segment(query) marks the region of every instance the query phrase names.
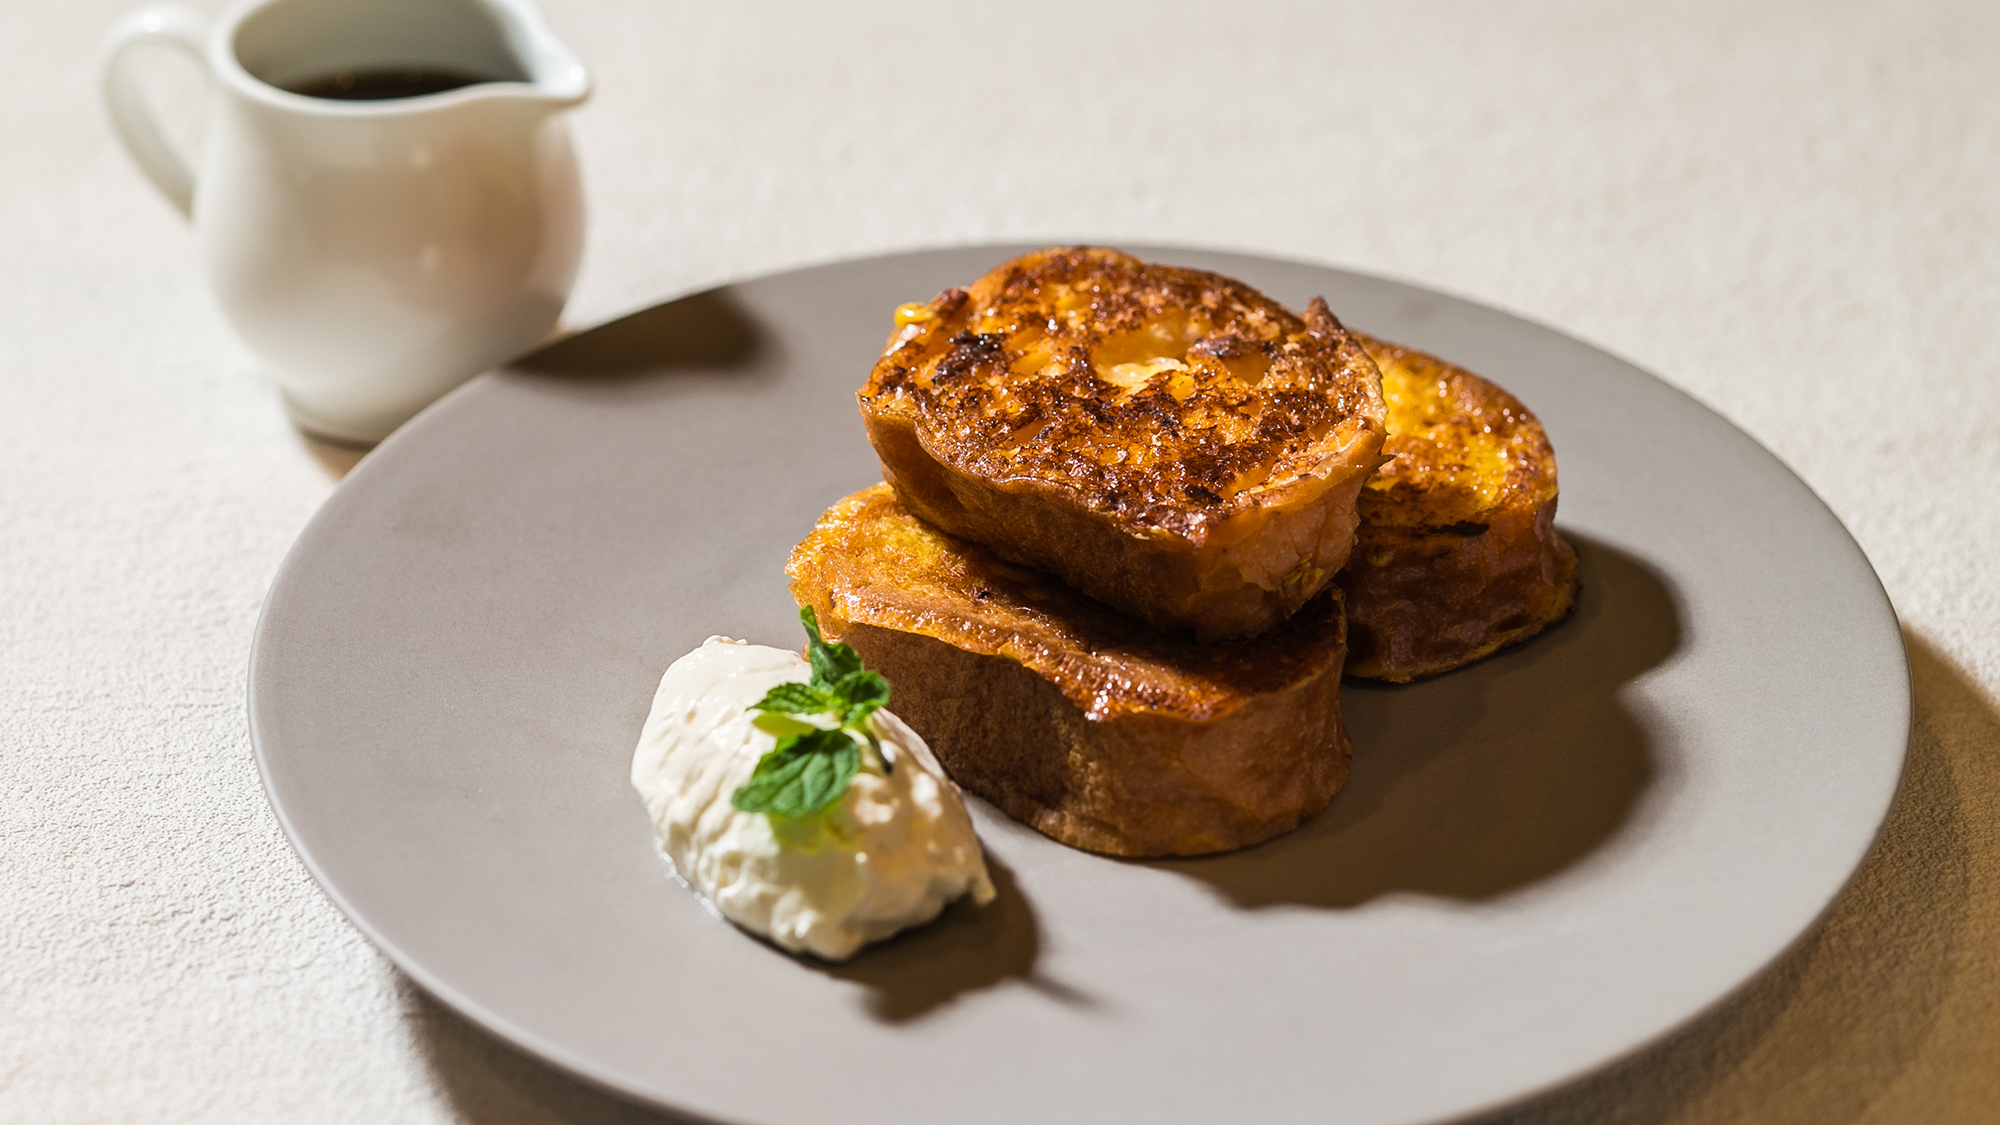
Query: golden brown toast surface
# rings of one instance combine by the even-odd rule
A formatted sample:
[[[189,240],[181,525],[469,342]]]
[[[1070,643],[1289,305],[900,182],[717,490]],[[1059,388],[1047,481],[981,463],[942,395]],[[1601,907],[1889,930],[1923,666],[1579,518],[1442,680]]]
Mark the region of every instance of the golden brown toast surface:
[[[1389,459],[1368,483],[1358,500],[1362,519],[1353,555],[1338,581],[1347,594],[1351,675],[1401,681],[1454,669],[1537,632],[1573,609],[1576,587],[1574,551],[1553,530],[1559,487],[1554,452],[1540,423],[1519,400],[1492,382],[1428,354],[1357,334],[1381,371],[1389,434],[1383,449]]]
[[[1147,263],[1105,248],[1044,250],[1001,265],[968,287],[898,311],[898,327],[857,398],[886,475],[913,511],[946,530],[1058,575],[1093,596],[1160,625],[1188,627],[1205,637],[1247,636],[1281,621],[1326,584],[1351,547],[1355,494],[1378,460],[1384,422],[1378,375],[1364,351],[1317,298],[1301,319],[1248,286],[1213,273]]]
[[[922,734],[959,784],[1059,840],[1094,851],[1125,855],[1199,854],[1244,846],[1290,829],[1325,806],[1345,776],[1348,746],[1340,721],[1338,686],[1344,655],[1339,597],[1331,591],[1270,634],[1242,643],[1207,645],[1151,630],[1041,575],[933,528],[911,515],[884,484],[850,496],[829,510],[788,562],[795,598],[815,607],[825,631],[850,643],[892,683],[892,708]]]

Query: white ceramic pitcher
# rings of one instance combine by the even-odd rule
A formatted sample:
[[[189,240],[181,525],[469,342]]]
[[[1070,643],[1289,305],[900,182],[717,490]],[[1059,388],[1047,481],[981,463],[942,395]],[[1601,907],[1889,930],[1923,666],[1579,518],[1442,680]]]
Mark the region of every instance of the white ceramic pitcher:
[[[230,323],[276,373],[289,409],[303,429],[350,442],[374,442],[453,386],[535,345],[552,331],[576,274],[584,233],[576,159],[557,111],[582,102],[590,87],[585,69],[524,0],[244,0],[208,28],[202,17],[176,5],[152,5],[129,14],[110,33],[103,60],[104,92],[115,127],[145,174],[194,222],[207,272]],[[131,65],[136,49],[156,43],[182,50],[206,66],[215,94],[197,175],[167,142],[143,99]],[[438,93],[359,102],[290,92],[316,82],[403,70],[462,73],[475,83]]]

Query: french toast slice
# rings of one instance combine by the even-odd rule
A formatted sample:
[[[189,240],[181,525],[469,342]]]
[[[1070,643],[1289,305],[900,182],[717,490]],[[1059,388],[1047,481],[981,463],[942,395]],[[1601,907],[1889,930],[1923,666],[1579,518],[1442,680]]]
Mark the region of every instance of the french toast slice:
[[[1114,250],[1084,247],[1038,251],[1004,263],[962,290],[898,310],[896,328],[857,399],[887,479],[913,513],[954,535],[983,544],[1008,559],[1051,571],[1077,589],[1158,626],[1191,630],[1203,640],[1255,635],[1283,621],[1327,585],[1347,559],[1357,521],[1356,496],[1379,461],[1385,416],[1377,372],[1363,349],[1317,297],[1302,318],[1240,282],[1207,272],[1148,263]]]
[[[1380,371],[1388,416],[1387,460],[1358,499],[1361,521],[1352,558],[1336,580],[1346,595],[1350,676],[1402,682],[1455,669],[1536,633],[1573,610],[1578,587],[1575,552],[1553,529],[1559,491],[1554,451],[1540,422],[1516,397],[1482,377],[1428,354],[1356,333]]]
[[[1350,748],[1341,717],[1339,686],[1344,657],[1340,592],[1331,588],[1279,627],[1247,642],[1203,644],[1126,617],[1042,574],[917,520],[883,483],[851,495],[829,509],[787,562],[794,598],[814,607],[824,634],[846,641],[892,684],[892,708],[926,740],[955,782],[1057,841],[1094,852],[1124,856],[1198,855],[1243,847],[1289,831],[1327,806],[1347,775]]]

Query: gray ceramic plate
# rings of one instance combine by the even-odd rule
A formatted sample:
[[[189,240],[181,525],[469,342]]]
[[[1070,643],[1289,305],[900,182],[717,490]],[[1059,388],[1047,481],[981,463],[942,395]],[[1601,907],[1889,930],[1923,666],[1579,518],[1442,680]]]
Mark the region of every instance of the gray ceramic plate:
[[[1353,778],[1325,816],[1287,838],[1225,858],[1165,863],[1116,862],[1059,847],[974,802],[1003,895],[833,968],[792,958],[715,921],[665,874],[626,776],[631,749],[663,667],[714,632],[790,647],[800,642],[781,564],[824,505],[878,477],[851,398],[887,332],[892,307],[976,277],[1011,248],[907,254],[787,273],[670,303],[596,329],[451,395],[364,460],[305,530],[273,585],[257,634],[249,691],[253,739],[273,804],[298,851],[335,903],[420,985],[498,1036],[607,1087],[697,1116],[741,1122],[1429,1122],[1485,1111],[1583,1075],[1666,1034],[1751,979],[1813,925],[1865,856],[1890,805],[1905,754],[1910,698],[1897,621],[1868,563],[1831,513],[1780,462],[1715,414],[1635,368],[1553,331],[1462,301],[1374,278],[1257,258],[1165,249],[1149,255],[1238,275],[1294,307],[1321,293],[1350,324],[1448,356],[1510,387],[1542,416],[1562,460],[1561,525],[1580,547],[1584,594],[1575,618],[1524,646],[1459,673],[1406,688],[1350,687]]]

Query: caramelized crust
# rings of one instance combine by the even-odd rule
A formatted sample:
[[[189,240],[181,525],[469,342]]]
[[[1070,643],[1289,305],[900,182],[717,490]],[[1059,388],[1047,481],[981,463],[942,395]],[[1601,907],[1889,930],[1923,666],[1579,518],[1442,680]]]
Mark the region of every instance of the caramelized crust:
[[[939,531],[910,515],[887,485],[876,485],[835,504],[793,553],[787,568],[796,600],[814,606],[826,635],[848,641],[892,684],[894,711],[924,736],[955,781],[1060,842],[1093,851],[1126,856],[1193,855],[1247,846],[1287,831],[1324,808],[1345,778],[1350,747],[1341,723],[1338,686],[1344,655],[1338,591],[1316,599],[1286,624],[1250,642],[1205,645],[1149,629],[1044,576]]]
[[[1351,675],[1401,682],[1454,669],[1532,635],[1572,611],[1577,587],[1574,551],[1552,528],[1559,493],[1554,453],[1541,424],[1513,395],[1475,374],[1424,353],[1357,334],[1380,370],[1388,417],[1387,460],[1359,497],[1361,524],[1352,558],[1337,580],[1347,598]]]
[[[903,306],[885,351],[857,398],[886,477],[912,511],[951,533],[1056,574],[1082,591],[1160,626],[1190,628],[1204,639],[1253,635],[1282,621],[1326,585],[1348,557],[1361,484],[1378,462],[1384,426],[1378,375],[1364,351],[1317,298],[1302,319],[1242,283],[1211,273],[1152,264],[1109,249],[1043,250],[1001,265],[964,290],[950,289],[926,305]]]

